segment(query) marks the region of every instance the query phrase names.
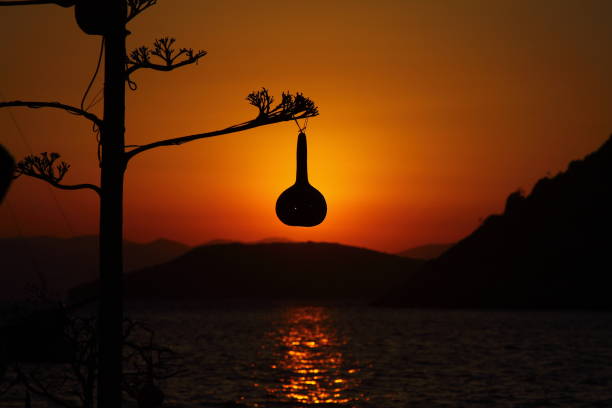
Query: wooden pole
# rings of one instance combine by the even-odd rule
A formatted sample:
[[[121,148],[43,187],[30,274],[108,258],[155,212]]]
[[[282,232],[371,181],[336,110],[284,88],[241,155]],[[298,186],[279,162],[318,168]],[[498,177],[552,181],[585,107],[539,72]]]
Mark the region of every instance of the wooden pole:
[[[126,162],[124,150],[125,144],[124,134],[125,128],[125,81],[126,35],[125,22],[127,13],[125,0],[107,0],[106,5],[109,19],[105,34],[104,115],[101,133],[102,152],[101,165],[100,246],[100,296],[98,322],[99,326],[99,371],[97,395],[99,408],[120,408],[122,404],[122,343],[123,297],[122,279],[123,275],[123,185]]]

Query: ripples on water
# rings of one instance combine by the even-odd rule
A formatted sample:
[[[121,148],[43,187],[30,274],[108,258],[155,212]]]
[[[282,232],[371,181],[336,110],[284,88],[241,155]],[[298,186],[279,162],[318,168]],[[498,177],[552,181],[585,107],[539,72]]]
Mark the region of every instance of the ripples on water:
[[[350,367],[350,363],[346,362],[343,354],[347,341],[338,334],[330,315],[329,310],[322,307],[303,307],[284,310],[279,325],[268,333],[259,353],[261,360],[267,362],[271,361],[268,368],[273,370],[273,381],[268,381],[264,387],[267,392],[281,401],[308,404],[345,404],[358,399],[351,390],[358,389],[358,369]],[[264,362],[262,375],[270,376]]]
[[[198,309],[185,307],[162,311],[134,312],[133,316],[147,321],[156,328],[160,339],[186,355],[187,377],[169,380],[164,386],[172,407],[205,407],[231,402],[249,407],[282,407],[333,406],[391,408],[418,407],[612,407],[612,314],[580,312],[426,311],[365,308],[289,307]]]
[[[185,377],[169,379],[162,385],[167,397],[167,408],[258,407],[284,407],[430,408],[447,407],[526,408],[554,407],[612,408],[612,313],[553,311],[446,311],[368,308],[364,307],[232,307],[213,309],[184,304],[180,305],[132,306],[130,315],[155,329],[157,342],[170,346],[184,356]],[[22,407],[24,403],[0,398],[0,407]],[[51,407],[39,401],[38,407]]]

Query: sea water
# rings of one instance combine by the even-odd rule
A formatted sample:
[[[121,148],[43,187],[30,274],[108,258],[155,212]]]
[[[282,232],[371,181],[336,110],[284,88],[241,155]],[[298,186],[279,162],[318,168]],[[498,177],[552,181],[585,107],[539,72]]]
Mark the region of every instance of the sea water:
[[[143,322],[155,331],[155,341],[181,354],[182,374],[164,381],[160,384],[166,396],[166,408],[209,407],[374,407],[379,408],[494,407],[612,407],[612,313],[580,311],[504,311],[388,309],[363,306],[248,306],[242,305],[207,307],[191,303],[129,305],[128,312],[132,319]],[[5,396],[0,398],[0,407],[22,407],[24,403]],[[35,397],[34,407],[53,407]],[[134,402],[126,401],[126,407],[135,407]]]
[[[577,311],[454,311],[375,308],[363,306],[330,307],[326,306],[279,306],[202,308],[192,305],[162,307],[136,308],[131,313],[133,317],[144,321],[156,330],[157,340],[183,354],[186,374],[170,379],[163,384],[169,405],[176,407],[199,407],[238,404],[249,407],[283,407],[328,406],[393,408],[420,407],[612,407],[612,313]]]

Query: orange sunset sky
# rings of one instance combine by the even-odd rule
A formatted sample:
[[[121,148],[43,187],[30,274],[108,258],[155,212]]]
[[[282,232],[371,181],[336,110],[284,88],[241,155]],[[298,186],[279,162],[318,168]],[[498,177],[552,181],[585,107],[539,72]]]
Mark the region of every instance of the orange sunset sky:
[[[178,45],[209,51],[199,64],[168,73],[141,70],[133,76],[139,90],[127,92],[127,143],[137,144],[221,128],[256,117],[256,111],[244,99],[249,92],[265,86],[277,97],[284,90],[303,92],[318,104],[321,116],[310,120],[308,128],[310,182],[326,196],[329,210],[326,222],[312,229],[286,227],[275,216],[274,206],[278,195],[294,181],[297,127],[292,122],[148,152],[129,162],[125,190],[125,237],[140,242],[163,237],[195,245],[216,238],[250,241],[273,236],[298,240],[333,241],[392,252],[427,243],[455,241],[470,233],[490,213],[502,211],[507,194],[521,187],[528,192],[538,178],[563,170],[571,159],[580,158],[600,146],[612,131],[612,0],[498,0],[256,1],[161,0],[130,24],[129,49],[152,42],[156,37],[174,36]],[[0,8],[0,99],[55,100],[77,106],[96,65],[100,38],[83,34],[74,23],[73,10],[47,5]],[[87,120],[60,111],[13,108],[12,112],[26,139],[21,138],[6,109],[0,109],[0,140],[18,159],[31,152],[56,151],[72,165],[66,183],[98,182],[95,137]],[[96,233],[98,204],[94,192],[54,191],[68,224],[45,183],[23,177],[14,183],[0,211],[0,236],[33,235],[67,236]],[[91,93],[97,93],[102,83],[99,77]],[[101,114],[101,103],[92,110]]]

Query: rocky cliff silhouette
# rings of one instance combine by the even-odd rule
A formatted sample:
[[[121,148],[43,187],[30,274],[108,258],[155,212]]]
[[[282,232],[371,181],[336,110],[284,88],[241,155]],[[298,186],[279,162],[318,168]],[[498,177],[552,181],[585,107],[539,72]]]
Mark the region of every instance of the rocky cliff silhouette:
[[[385,293],[421,265],[422,261],[409,259],[365,249],[336,244],[307,242],[303,243],[269,243],[251,244],[233,243],[201,246],[172,261],[135,272],[125,278],[125,294],[127,298],[156,300],[163,299],[186,299],[202,301],[233,300],[254,300],[258,301],[277,300],[351,300],[369,302]],[[72,291],[72,299],[77,300],[88,297],[95,293],[95,286],[85,285]]]
[[[566,171],[551,178],[546,177],[538,181],[529,195],[525,197],[520,191],[510,194],[503,214],[489,216],[478,229],[437,258],[427,263],[401,287],[379,300],[378,304],[417,307],[507,308],[612,308],[612,136],[603,146],[583,159],[571,162]]]

